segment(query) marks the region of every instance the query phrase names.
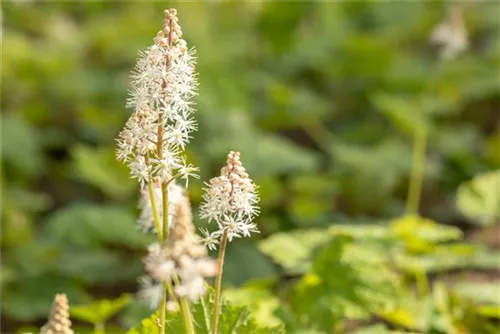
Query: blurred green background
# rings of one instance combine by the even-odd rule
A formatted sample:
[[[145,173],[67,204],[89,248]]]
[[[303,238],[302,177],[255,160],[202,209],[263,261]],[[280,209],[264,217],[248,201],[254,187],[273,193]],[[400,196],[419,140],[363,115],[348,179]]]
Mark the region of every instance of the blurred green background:
[[[467,241],[486,245],[490,250],[500,246],[498,218],[498,173],[484,183],[489,200],[466,198],[463,211],[456,204],[458,186],[478,175],[500,169],[500,96],[499,83],[500,33],[499,5],[495,2],[464,2],[464,19],[469,35],[469,49],[455,59],[443,62],[428,41],[433,28],[446,18],[448,2],[261,2],[231,3],[93,2],[3,2],[2,81],[2,275],[1,292],[2,332],[10,332],[27,325],[39,326],[45,321],[54,293],[65,292],[73,305],[101,298],[113,298],[137,291],[136,278],[142,274],[141,258],[150,239],[135,228],[138,185],[128,177],[127,168],[114,161],[114,140],[131,111],[124,108],[130,72],[138,52],[150,45],[163,20],[163,8],[176,7],[187,45],[196,47],[200,85],[196,118],[200,127],[188,149],[189,160],[201,168],[201,179],[190,182],[190,194],[195,207],[200,201],[202,184],[218,173],[229,150],[240,150],[245,167],[260,187],[262,214],[257,220],[262,233],[252,240],[239,240],[230,246],[225,273],[226,286],[241,286],[250,280],[265,279],[280,282],[289,280],[288,274],[257,247],[258,241],[276,233],[299,229],[326,228],[336,224],[362,224],[387,221],[404,213],[408,182],[412,166],[412,131],[423,122],[428,130],[428,146],[420,213],[440,223],[460,227]],[[138,314],[148,314],[134,303],[115,322],[125,327],[135,325]],[[487,281],[499,279],[498,267],[486,272]]]

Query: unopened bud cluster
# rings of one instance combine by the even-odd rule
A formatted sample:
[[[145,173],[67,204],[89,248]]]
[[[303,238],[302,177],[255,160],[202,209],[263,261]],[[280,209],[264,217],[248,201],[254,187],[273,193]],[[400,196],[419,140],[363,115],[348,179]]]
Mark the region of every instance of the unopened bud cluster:
[[[253,221],[254,217],[259,214],[257,188],[246,172],[240,160],[240,152],[230,152],[227,157],[226,166],[221,169],[221,175],[210,180],[205,191],[203,198],[203,202],[200,208],[201,212],[200,216],[210,222],[215,221],[218,225],[218,230],[214,232],[210,233],[206,230],[202,230],[204,237],[204,243],[211,249],[215,249],[225,231],[227,233],[229,242],[235,237],[239,237],[244,236],[249,237],[252,232],[258,232],[257,226]]]
[[[139,55],[139,59],[132,74],[130,95],[126,105],[135,109],[118,138],[117,158],[121,161],[125,161],[130,167],[132,177],[136,178],[143,184],[153,177],[158,177],[162,182],[167,181],[175,175],[179,175],[187,179],[197,169],[186,163],[182,153],[190,138],[190,133],[196,129],[196,123],[192,116],[194,112],[192,98],[196,95],[197,83],[194,52],[188,50],[186,42],[182,39],[182,32],[174,9],[165,10],[165,20],[162,28],[154,39],[155,43]]]
[[[71,328],[71,322],[69,318],[69,305],[68,300],[65,294],[56,294],[49,317],[48,321],[42,328],[40,334],[74,334],[74,332]]]

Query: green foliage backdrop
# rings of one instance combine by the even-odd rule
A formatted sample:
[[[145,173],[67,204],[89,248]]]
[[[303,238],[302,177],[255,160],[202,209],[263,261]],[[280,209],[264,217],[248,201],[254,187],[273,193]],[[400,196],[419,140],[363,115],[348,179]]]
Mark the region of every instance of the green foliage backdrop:
[[[338,260],[356,244],[354,232],[333,241],[322,231],[337,226],[378,222],[383,229],[389,220],[403,213],[412,160],[412,133],[424,127],[429,135],[420,214],[442,223],[456,225],[468,234],[477,225],[490,227],[498,222],[500,174],[489,172],[500,168],[500,92],[499,88],[500,24],[498,3],[477,1],[464,4],[464,15],[471,47],[456,59],[442,62],[427,41],[432,30],[446,16],[446,2],[247,2],[243,3],[209,2],[183,3],[94,1],[90,2],[3,2],[2,81],[2,270],[1,295],[2,331],[13,331],[43,324],[54,294],[64,291],[72,304],[85,304],[100,298],[116,298],[125,292],[136,292],[136,278],[142,274],[141,258],[150,239],[135,228],[138,185],[129,179],[127,168],[114,161],[114,139],[131,111],[124,108],[129,74],[138,50],[148,46],[161,25],[163,8],[176,6],[187,42],[197,49],[200,85],[197,118],[200,128],[188,150],[189,159],[201,169],[201,179],[190,182],[190,195],[195,206],[200,200],[202,184],[217,173],[229,150],[240,150],[244,164],[261,189],[262,213],[258,220],[260,237],[233,243],[227,251],[225,285],[239,287],[253,280],[287,286],[288,280],[307,271],[287,298],[290,303],[277,311],[282,320],[294,311],[301,320],[286,323],[289,333],[308,327],[318,330],[335,327],[338,315],[363,315],[377,310],[382,295],[400,294],[388,268],[375,258],[358,273],[356,261],[348,264]],[[132,302],[112,323],[114,330],[135,326],[148,311]],[[396,247],[406,264],[424,248],[427,254],[439,247],[418,239],[407,254]],[[276,308],[276,298],[258,288],[263,297],[254,309]],[[331,308],[328,315],[320,303],[310,307],[300,301],[322,297]],[[409,329],[424,327],[391,320],[394,313],[376,316]],[[387,234],[376,229],[360,230],[367,239]],[[263,311],[270,325],[276,325],[277,315]],[[241,296],[246,290],[228,290],[228,298]],[[310,250],[321,245],[325,246],[309,262]],[[366,333],[377,333],[386,326],[378,324]],[[376,282],[369,281],[375,271],[382,274]],[[313,282],[323,275],[333,278],[329,281]],[[286,232],[306,228],[308,234]],[[360,286],[368,289],[359,296],[357,290]],[[478,180],[472,177],[489,171]],[[441,261],[436,270],[450,262]],[[498,268],[498,256],[491,267]]]

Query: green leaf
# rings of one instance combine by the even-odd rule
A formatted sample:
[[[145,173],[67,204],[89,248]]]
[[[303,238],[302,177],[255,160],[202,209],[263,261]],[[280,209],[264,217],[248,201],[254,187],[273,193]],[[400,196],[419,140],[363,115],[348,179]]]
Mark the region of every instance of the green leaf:
[[[126,258],[120,256],[118,252],[107,250],[82,248],[74,249],[70,248],[62,251],[58,260],[58,267],[60,272],[67,276],[82,280],[89,284],[102,283],[115,283],[132,281],[143,273],[143,268],[139,255]]]
[[[392,331],[387,328],[384,324],[375,324],[377,325],[373,325],[366,327],[364,327],[360,329],[353,332],[348,332],[351,334],[389,334],[393,333]]]
[[[76,174],[78,178],[98,188],[111,197],[117,198],[129,196],[137,186],[137,182],[131,179],[127,167],[116,161],[113,151],[107,148],[95,149],[81,145],[72,148],[72,153],[74,161]]]
[[[2,116],[2,158],[15,168],[30,175],[34,175],[43,171],[43,165],[42,147],[36,131],[30,124],[26,122],[16,113],[12,113]]]
[[[480,303],[482,303],[500,306],[500,286],[499,282],[486,282],[482,283],[464,282],[465,283],[460,283],[455,286],[455,291],[459,294]]]
[[[155,313],[150,316],[142,320],[140,325],[131,329],[127,334],[160,334],[160,331],[158,327],[159,313]],[[182,330],[181,332],[178,333],[182,333]]]
[[[372,102],[401,130],[412,135],[420,131],[426,131],[429,126],[429,121],[426,116],[424,110],[412,101],[407,98],[392,95],[385,93],[379,93],[372,96]]]
[[[112,300],[102,299],[89,304],[72,306],[70,310],[71,312],[71,316],[78,319],[82,321],[88,322],[92,324],[104,324],[112,317],[122,310],[131,300],[131,296],[128,294],[122,294],[119,298]]]
[[[393,237],[388,227],[380,224],[337,224],[329,227],[329,232],[333,235],[348,236],[354,239],[367,240],[373,239],[376,240],[382,240],[394,238]]]
[[[254,279],[258,279],[273,278],[277,276],[275,267],[271,261],[258,250],[254,243],[250,242],[247,240],[236,240],[228,245],[226,252],[223,282],[229,283],[233,285],[240,285],[247,281]]]
[[[136,226],[134,216],[130,213],[122,209],[115,207],[94,205],[90,204],[74,204],[57,211],[49,217],[45,225],[44,231],[46,235],[62,243],[77,246],[98,246],[106,243],[111,244],[121,244],[136,248],[142,248],[148,244],[153,238],[141,232]]]
[[[500,252],[489,251],[482,248],[467,244],[438,245],[432,253],[420,255],[414,255],[399,253],[395,253],[395,260],[399,267],[412,273],[416,270],[423,270],[428,273],[444,272],[463,269],[497,269],[500,265]]]
[[[460,185],[457,194],[457,205],[460,211],[474,222],[483,225],[490,225],[500,221],[500,169],[492,172],[486,173],[476,176],[471,180]]]
[[[285,138],[269,134],[261,131],[254,126],[248,114],[240,113],[230,113],[216,119],[209,120],[212,126],[210,134],[207,134],[207,141],[206,146],[212,156],[221,157],[225,156],[229,150],[239,150],[242,154],[242,160],[250,174],[256,178],[260,176],[280,174],[302,171],[309,171],[314,170],[318,160],[318,155],[313,151],[297,145]],[[226,130],[221,132],[221,128]]]
[[[7,285],[2,291],[2,300],[1,307],[2,315],[13,318],[25,321],[31,321],[39,318],[43,318],[47,317],[51,307],[54,295],[58,293],[67,293],[70,303],[79,300],[84,300],[88,298],[79,284],[73,280],[58,275],[48,274],[37,276],[27,277]]]
[[[253,285],[248,285],[242,288],[231,288],[223,290],[223,297],[230,303],[235,304],[244,305],[250,309],[257,323],[263,326],[278,326],[283,324],[282,322],[274,313],[279,306],[279,300],[269,292],[266,288]]]
[[[479,314],[485,317],[492,318],[500,319],[500,306],[496,305],[483,305],[479,306]]]
[[[439,224],[429,219],[414,215],[406,215],[392,221],[390,226],[391,232],[394,236],[400,239],[405,243],[407,250],[411,253],[427,253],[433,251],[436,244],[440,242],[458,240],[462,238],[462,232],[456,227]]]
[[[407,295],[402,297],[401,297],[394,300],[392,305],[389,305],[376,311],[377,315],[384,320],[394,325],[408,329],[421,331],[427,333],[431,324],[431,320],[433,313],[433,299],[429,296],[422,297],[417,299],[412,295]]]
[[[307,271],[310,265],[310,257],[314,249],[328,241],[331,237],[327,230],[315,229],[299,230],[289,232],[284,232],[276,233],[264,240],[258,243],[258,249],[268,256],[274,261],[291,273],[301,273]]]
[[[362,242],[358,243],[354,242],[348,237],[336,236],[325,246],[319,250],[313,261],[312,270],[303,277],[291,293],[291,305],[302,325],[327,331],[339,324],[344,317],[358,319],[368,319],[371,313],[392,305],[397,299],[399,285],[397,276],[385,264],[382,250],[377,250],[374,245],[367,246]]]

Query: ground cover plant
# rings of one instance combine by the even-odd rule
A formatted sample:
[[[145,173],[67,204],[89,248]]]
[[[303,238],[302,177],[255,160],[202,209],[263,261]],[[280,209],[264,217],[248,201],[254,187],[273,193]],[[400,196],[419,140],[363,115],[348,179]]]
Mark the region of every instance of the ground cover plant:
[[[91,3],[3,3],[5,21],[2,99],[2,332],[35,333],[469,333],[497,334],[500,320],[500,174],[499,63],[499,4],[485,2],[465,3],[420,2],[391,4],[367,2],[223,3],[175,3],[165,11],[165,3]],[[130,79],[126,74],[133,66],[136,49],[141,49]]]

